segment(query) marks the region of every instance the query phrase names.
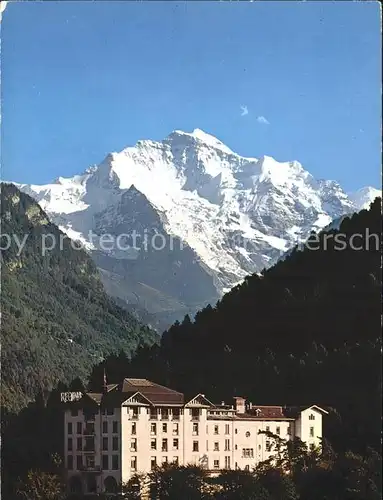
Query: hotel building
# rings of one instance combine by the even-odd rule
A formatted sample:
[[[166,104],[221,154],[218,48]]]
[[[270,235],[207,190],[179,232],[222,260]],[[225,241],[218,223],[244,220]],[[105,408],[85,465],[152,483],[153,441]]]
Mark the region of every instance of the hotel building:
[[[147,473],[162,464],[174,462],[180,465],[197,464],[212,472],[237,468],[250,470],[258,463],[273,455],[271,439],[258,431],[269,431],[287,440],[297,436],[311,448],[318,447],[322,436],[322,416],[328,412],[315,405],[304,408],[288,408],[280,406],[263,406],[247,403],[243,397],[234,397],[234,405],[214,404],[206,398],[204,394],[199,394],[189,401],[185,401],[183,394],[145,379],[125,378],[121,384],[105,385],[101,393],[62,393],[62,400],[65,404],[65,437],[64,450],[68,489],[73,492],[94,493],[106,491],[113,492],[137,473]]]

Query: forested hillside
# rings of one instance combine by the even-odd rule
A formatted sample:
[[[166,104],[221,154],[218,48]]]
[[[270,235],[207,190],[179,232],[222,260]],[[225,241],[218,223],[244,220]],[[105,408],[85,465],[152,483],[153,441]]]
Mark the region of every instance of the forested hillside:
[[[233,289],[214,307],[209,306],[197,314],[194,323],[187,316],[181,325],[177,323],[164,333],[160,345],[142,349],[130,363],[122,355],[99,365],[93,372],[92,383],[98,385],[105,365],[110,382],[119,380],[122,376],[146,377],[192,395],[201,391],[215,401],[228,400],[235,395],[244,395],[255,404],[318,404],[335,409],[326,420],[327,434],[336,446],[360,449],[370,445],[380,448],[381,285],[380,253],[381,235],[381,201],[377,199],[369,211],[364,210],[344,220],[338,230],[311,236],[310,240],[303,249],[297,249],[285,260],[259,275],[249,276],[243,284]]]
[[[325,234],[321,235],[319,249],[296,251],[285,260],[259,276],[251,276],[214,307],[206,307],[193,322],[187,317],[164,334],[160,344],[140,347],[132,359],[122,352],[112,355],[93,369],[88,386],[100,389],[105,367],[109,383],[117,382],[124,376],[145,377],[192,395],[202,391],[211,400],[228,402],[234,395],[243,395],[255,404],[320,404],[331,411],[325,419],[326,456],[315,472],[306,468],[307,475],[288,487],[308,490],[288,496],[285,488],[270,496],[250,494],[254,485],[248,477],[244,478],[250,489],[241,496],[237,490],[224,498],[286,498],[371,499],[380,498],[381,366],[380,314],[381,302],[380,239],[381,227],[380,199],[371,208],[343,221],[339,231],[333,232],[326,250],[324,244]],[[52,459],[56,453],[63,455],[63,425],[60,392],[68,389],[68,385],[59,383],[46,402],[41,396],[17,415],[2,410],[3,458],[3,495],[13,500],[18,477],[26,477],[28,471],[35,468],[50,472],[57,470]],[[82,304],[87,304],[88,325],[92,325],[93,317],[89,308],[101,303],[110,304],[101,292],[86,298],[70,286],[65,301],[74,294],[82,296]],[[28,350],[32,344],[17,330],[8,332],[9,326],[4,333]],[[73,265],[71,276],[75,275],[75,263],[85,262],[93,270],[91,263],[83,255],[82,260],[71,260],[65,270],[59,267],[65,276]],[[341,235],[347,246],[341,251],[335,244],[335,235]],[[13,382],[9,367],[5,366],[5,382],[9,387]],[[95,273],[86,271],[87,280],[98,283]],[[32,337],[37,342],[45,338],[32,328]],[[51,364],[66,380],[72,375]],[[371,236],[369,249],[366,244],[368,234],[378,234],[378,243]],[[336,455],[328,454],[327,439],[332,443]],[[70,385],[72,390],[82,390],[78,380]],[[361,249],[352,249],[350,243],[357,233],[355,244]],[[10,196],[20,196],[13,188],[7,188]],[[59,303],[62,299],[56,289],[52,294]],[[31,251],[31,266],[39,254]],[[77,310],[78,316],[85,325],[85,316]],[[271,477],[278,477],[279,471],[270,471]],[[6,269],[8,281],[14,276]],[[30,198],[24,198],[23,203],[31,204]],[[20,284],[14,279],[13,283],[17,290]],[[5,353],[11,351],[8,340]],[[17,366],[22,367],[22,361],[16,359]],[[67,318],[62,318],[63,324],[68,325]],[[19,294],[26,301],[26,292]],[[61,362],[68,363],[63,354]]]
[[[47,216],[33,199],[10,184],[1,184],[1,258],[2,262],[1,291],[2,333],[2,406],[14,409],[22,407],[40,391],[48,391],[60,381],[67,382],[79,377],[85,380],[93,366],[109,354],[123,350],[127,356],[142,342],[151,343],[157,339],[157,335],[115,304],[105,293],[95,266],[85,251],[73,248],[70,239],[48,220]],[[25,246],[19,252],[17,242],[22,242],[24,238]],[[44,256],[43,246],[44,237],[47,249]],[[55,240],[55,247],[49,250]]]

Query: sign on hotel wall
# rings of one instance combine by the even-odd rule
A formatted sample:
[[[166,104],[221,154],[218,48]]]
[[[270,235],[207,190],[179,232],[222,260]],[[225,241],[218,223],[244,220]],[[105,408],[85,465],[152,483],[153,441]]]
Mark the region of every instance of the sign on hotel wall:
[[[80,400],[82,396],[82,392],[64,392],[62,393],[61,394],[61,402],[72,402]]]

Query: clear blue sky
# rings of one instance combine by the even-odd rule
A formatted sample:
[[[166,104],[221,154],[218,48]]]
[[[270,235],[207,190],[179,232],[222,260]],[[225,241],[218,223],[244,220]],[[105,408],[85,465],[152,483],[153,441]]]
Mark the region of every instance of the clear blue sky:
[[[188,131],[198,127],[216,136],[238,153],[249,156],[270,155],[281,161],[297,159],[316,177],[336,179],[349,191],[367,185],[380,186],[381,164],[380,129],[381,112],[380,23],[379,3],[370,2],[185,2],[50,2],[20,2],[8,5],[2,20],[2,154],[4,179],[30,183],[45,183],[60,175],[69,176],[81,172],[90,165],[101,161],[108,152],[117,151],[142,139],[160,140],[176,128]],[[248,114],[241,116],[241,105],[248,107]],[[259,116],[265,117],[270,124],[259,123]]]

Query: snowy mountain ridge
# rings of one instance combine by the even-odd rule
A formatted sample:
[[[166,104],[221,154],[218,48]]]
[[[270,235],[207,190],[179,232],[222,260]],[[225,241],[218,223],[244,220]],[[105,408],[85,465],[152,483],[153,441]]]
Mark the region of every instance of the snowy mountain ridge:
[[[216,138],[196,128],[192,133],[176,130],[161,142],[142,140],[118,153],[110,153],[99,165],[88,168],[83,174],[67,178],[59,177],[54,183],[46,185],[18,185],[21,189],[34,197],[57,225],[72,238],[79,240],[96,256],[96,263],[119,281],[119,293],[113,291],[124,301],[132,300],[122,291],[132,275],[133,260],[131,252],[122,252],[115,247],[109,250],[101,249],[99,237],[108,233],[114,237],[140,229],[141,233],[155,231],[187,247],[189,262],[176,263],[171,248],[165,248],[161,252],[167,252],[168,272],[177,273],[179,282],[175,287],[188,282],[189,276],[182,273],[189,265],[196,266],[211,285],[206,297],[194,296],[188,303],[182,298],[181,303],[186,306],[203,304],[218,297],[249,274],[271,265],[287,250],[297,243],[305,240],[311,230],[319,230],[340,216],[365,208],[380,192],[373,188],[363,188],[355,194],[347,195],[335,181],[317,180],[296,161],[279,162],[270,157],[248,158],[238,155]],[[136,268],[156,261],[156,253],[150,252],[145,256],[141,246],[135,258]],[[171,287],[165,293],[173,298],[180,299],[178,291]],[[153,276],[146,285],[158,289],[159,284]],[[89,232],[95,232],[97,236],[90,241]]]

